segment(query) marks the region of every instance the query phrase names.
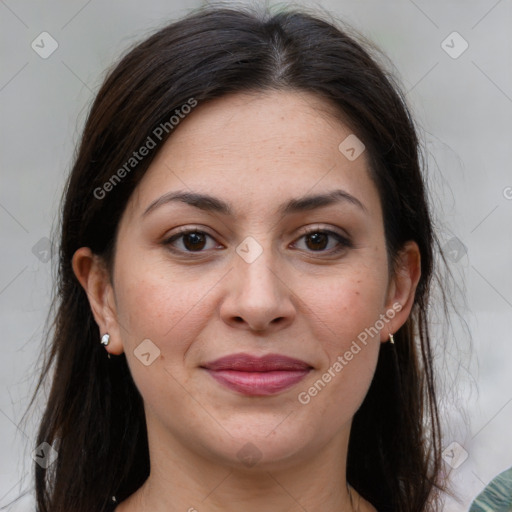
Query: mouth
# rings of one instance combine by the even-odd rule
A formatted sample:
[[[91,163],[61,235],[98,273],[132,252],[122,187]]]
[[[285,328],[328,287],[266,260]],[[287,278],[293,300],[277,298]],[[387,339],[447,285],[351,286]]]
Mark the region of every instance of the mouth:
[[[303,361],[278,354],[271,354],[261,357],[257,357],[246,354],[233,354],[216,360],[201,366],[218,382],[225,387],[245,395],[258,396],[274,395],[293,386],[302,380],[311,370],[312,366]]]

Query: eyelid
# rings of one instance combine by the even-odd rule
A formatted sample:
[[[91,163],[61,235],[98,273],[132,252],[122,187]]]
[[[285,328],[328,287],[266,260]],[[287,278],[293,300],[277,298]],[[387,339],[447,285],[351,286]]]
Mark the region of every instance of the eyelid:
[[[305,227],[303,231],[301,232],[300,236],[302,236],[318,232],[324,232],[329,234],[333,234],[345,239],[347,242],[350,241],[350,237],[348,234],[337,231],[336,229],[329,226],[323,226],[319,224],[315,224],[317,225],[309,226]]]

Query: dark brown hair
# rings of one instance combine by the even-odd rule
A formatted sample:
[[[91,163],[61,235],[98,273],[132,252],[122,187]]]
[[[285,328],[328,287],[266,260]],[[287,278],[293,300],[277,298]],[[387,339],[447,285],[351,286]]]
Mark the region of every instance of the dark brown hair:
[[[387,248],[391,267],[405,241],[414,240],[421,251],[421,274],[410,318],[395,335],[395,345],[382,344],[375,376],[366,398],[353,419],[347,463],[347,479],[352,486],[381,512],[416,512],[436,510],[440,468],[440,431],[428,320],[428,307],[437,239],[433,231],[415,127],[398,86],[365,47],[335,23],[298,9],[256,12],[247,8],[203,8],[160,30],[128,52],[107,76],[92,105],[63,198],[58,281],[55,295],[54,312],[42,373],[34,397],[45,380],[51,378],[51,389],[36,441],[54,444],[59,457],[48,470],[34,464],[38,512],[86,512],[106,510],[112,494],[123,500],[143,484],[149,473],[149,459],[143,401],[133,381],[124,354],[107,360],[88,301],[70,266],[74,252],[84,245],[103,258],[112,270],[117,228],[128,200],[159,149],[172,132],[164,133],[156,148],[119,181],[104,201],[95,194],[147,139],[160,126],[192,98],[201,103],[240,91],[293,90],[312,93],[324,99],[346,120],[366,146],[371,162],[370,172],[381,197]]]

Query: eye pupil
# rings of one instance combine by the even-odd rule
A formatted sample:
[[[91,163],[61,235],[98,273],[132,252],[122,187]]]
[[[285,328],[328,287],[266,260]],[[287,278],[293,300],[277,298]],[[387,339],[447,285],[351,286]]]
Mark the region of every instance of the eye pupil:
[[[189,250],[200,250],[205,242],[205,238],[204,234],[196,233],[198,232],[192,232],[194,233],[189,233],[183,236],[183,242],[185,247]],[[200,247],[195,246],[199,243]],[[186,242],[191,241],[191,244]]]
[[[328,239],[328,235],[324,233],[313,233],[315,234],[308,235],[307,238],[309,240],[313,240],[313,244],[317,247],[314,247],[316,250],[320,249],[320,250],[325,248],[325,243]],[[319,243],[321,247],[318,247]]]

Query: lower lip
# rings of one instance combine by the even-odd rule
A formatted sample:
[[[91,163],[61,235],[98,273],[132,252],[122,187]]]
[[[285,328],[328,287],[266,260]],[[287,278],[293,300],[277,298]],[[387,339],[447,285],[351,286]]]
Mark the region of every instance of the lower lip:
[[[229,370],[219,370],[217,371],[207,370],[213,378],[226,387],[233,390],[246,395],[259,396],[266,396],[276,394],[291,387],[302,380],[309,372],[309,369],[304,370],[257,372],[248,372]]]

